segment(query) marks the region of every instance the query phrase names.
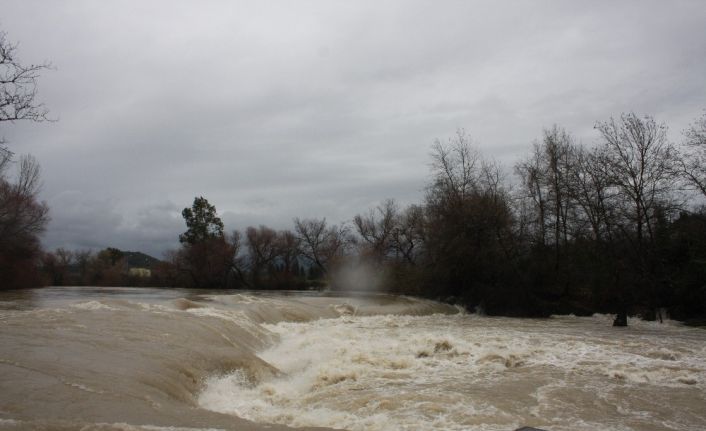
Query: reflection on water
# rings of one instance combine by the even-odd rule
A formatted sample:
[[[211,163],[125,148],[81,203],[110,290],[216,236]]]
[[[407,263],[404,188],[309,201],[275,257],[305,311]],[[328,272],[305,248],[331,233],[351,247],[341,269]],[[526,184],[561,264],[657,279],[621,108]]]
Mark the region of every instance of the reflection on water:
[[[458,313],[456,308],[430,301],[382,295],[343,295],[312,292],[259,292],[134,288],[60,287],[0,293],[0,429],[75,429],[94,426],[103,429],[146,429],[178,427],[193,429],[262,429],[264,422],[296,426],[323,426],[356,430],[510,430],[526,424],[553,430],[691,430],[706,429],[706,331],[669,322],[663,325],[635,320],[630,328],[611,328],[611,316],[561,317],[541,320],[490,318]]]

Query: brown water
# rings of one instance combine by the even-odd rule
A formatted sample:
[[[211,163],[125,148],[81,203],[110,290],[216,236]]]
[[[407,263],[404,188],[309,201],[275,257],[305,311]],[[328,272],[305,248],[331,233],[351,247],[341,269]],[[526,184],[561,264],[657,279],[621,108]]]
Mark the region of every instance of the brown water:
[[[631,320],[630,328],[612,328],[610,315],[581,318],[564,316],[541,320],[491,318],[459,313],[455,308],[429,301],[393,296],[333,296],[292,292],[279,294],[151,289],[51,288],[0,294],[0,429],[268,429],[265,424],[301,427],[319,426],[355,430],[511,430],[525,424],[551,430],[706,430],[706,330]]]

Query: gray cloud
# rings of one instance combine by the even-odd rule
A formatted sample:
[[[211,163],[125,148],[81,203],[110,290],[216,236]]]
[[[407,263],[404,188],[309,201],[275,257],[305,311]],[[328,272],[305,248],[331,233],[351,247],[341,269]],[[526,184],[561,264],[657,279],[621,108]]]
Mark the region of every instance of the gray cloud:
[[[219,209],[229,230],[259,223],[288,228],[293,217],[325,216],[334,222],[344,221],[389,196],[408,203],[420,200],[427,177],[429,147],[435,138],[445,139],[463,126],[486,154],[510,167],[543,129],[555,123],[566,127],[585,143],[595,141],[594,122],[625,111],[651,114],[670,125],[672,140],[705,106],[706,38],[703,34],[706,11],[701,1],[658,2],[644,1],[572,3],[559,1],[517,2],[410,1],[388,2],[183,2],[3,1],[0,25],[19,45],[24,61],[51,60],[58,68],[42,76],[39,93],[59,122],[40,124],[17,124],[0,130],[17,152],[31,152],[43,164],[45,184],[43,195],[52,208],[52,221],[44,239],[46,247],[117,247],[143,250],[157,255],[176,244],[183,227],[179,212],[198,195],[204,195]]]

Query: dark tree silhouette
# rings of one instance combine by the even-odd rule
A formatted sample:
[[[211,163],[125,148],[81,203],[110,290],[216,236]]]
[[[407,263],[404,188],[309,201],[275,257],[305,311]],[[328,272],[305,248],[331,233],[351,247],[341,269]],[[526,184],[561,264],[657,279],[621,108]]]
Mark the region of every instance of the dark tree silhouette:
[[[705,196],[706,196],[706,111],[702,116],[695,121],[684,133],[686,139],[685,144],[686,148],[679,160],[679,165],[680,171],[688,184]]]
[[[3,288],[28,287],[40,284],[37,268],[41,257],[41,249],[39,243],[39,235],[43,232],[48,221],[48,207],[37,199],[41,184],[39,164],[30,155],[19,158],[17,175],[14,179],[8,176],[8,170],[15,162],[13,153],[5,146],[4,139],[0,135],[0,277]],[[36,102],[36,86],[40,71],[47,68],[47,64],[33,65],[23,65],[17,58],[16,51],[17,45],[8,41],[5,32],[0,31],[0,125],[20,120],[41,121],[46,120],[47,110],[42,104]]]
[[[179,239],[181,243],[195,244],[206,241],[213,238],[223,237],[223,232],[224,226],[221,220],[217,215],[215,207],[208,202],[204,197],[196,197],[191,208],[184,208],[182,214],[187,226],[187,231],[180,235]]]
[[[351,241],[350,233],[348,229],[345,225],[327,225],[326,219],[304,219],[294,218],[295,230],[300,246],[300,253],[304,257],[322,273],[326,274],[345,252]]]
[[[17,57],[17,44],[9,41],[5,32],[0,30],[0,122],[13,122],[19,120],[42,121],[47,119],[48,110],[43,104],[36,101],[37,91],[37,82],[40,72],[50,67],[48,63],[26,65],[21,63]]]
[[[180,235],[179,239],[183,246],[172,258],[173,262],[179,273],[185,276],[185,284],[191,287],[202,288],[221,288],[228,287],[234,274],[240,274],[235,267],[236,259],[240,246],[240,235],[236,233],[230,240],[223,233],[224,226],[217,214],[215,206],[211,205],[204,197],[196,197],[191,208],[185,208],[182,213],[187,226],[187,231]]]

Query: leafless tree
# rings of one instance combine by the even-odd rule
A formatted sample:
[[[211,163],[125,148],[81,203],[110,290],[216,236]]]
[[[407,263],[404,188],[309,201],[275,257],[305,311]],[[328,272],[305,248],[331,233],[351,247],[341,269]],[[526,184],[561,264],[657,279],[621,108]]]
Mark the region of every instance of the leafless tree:
[[[527,211],[528,224],[536,226],[534,230],[537,236],[536,243],[543,245],[547,245],[547,219],[548,205],[545,186],[546,180],[546,171],[544,170],[543,163],[542,151],[538,143],[533,144],[533,152],[529,158],[517,164],[515,168],[516,174],[521,178],[522,184],[522,194],[519,199],[531,201],[529,205],[523,206]],[[532,228],[529,227],[531,235]]]
[[[362,238],[365,248],[364,254],[370,254],[374,261],[381,263],[393,250],[394,233],[398,223],[398,207],[394,200],[388,199],[374,209],[372,209],[365,215],[355,215],[353,223],[358,235]]]
[[[637,248],[641,249],[646,241],[654,238],[655,218],[658,212],[672,209],[671,194],[674,189],[676,152],[674,146],[667,140],[665,124],[658,124],[650,115],[643,118],[631,113],[621,115],[619,120],[611,119],[605,122],[596,123],[596,129],[600,132],[603,142],[604,159],[606,172],[621,198],[623,214],[628,223],[621,226],[625,230],[633,230]]]
[[[659,124],[650,116],[640,117],[632,113],[621,115],[620,119],[597,123],[596,128],[601,134],[603,144],[601,161],[604,165],[608,180],[617,195],[613,207],[616,213],[621,236],[630,244],[628,251],[632,256],[630,266],[634,267],[637,277],[632,283],[632,288],[620,287],[619,300],[624,307],[642,296],[652,308],[659,305],[658,293],[661,288],[655,274],[662,265],[662,261],[656,257],[656,230],[660,219],[664,220],[670,212],[678,208],[673,199],[677,178],[675,165],[677,160],[675,148],[667,139],[665,125]],[[626,325],[626,312],[624,308],[613,324],[621,326]]]
[[[25,156],[20,159],[18,176],[15,182],[11,182],[4,176],[0,176],[0,250],[7,250],[43,232],[48,220],[48,208],[46,204],[37,200],[40,187],[39,175],[41,170],[35,159],[30,156]]]
[[[678,161],[678,165],[680,173],[684,177],[688,184],[705,196],[706,196],[706,111],[702,116],[695,121],[684,133],[686,150],[681,156]]]
[[[553,210],[554,246],[558,255],[560,244],[566,245],[568,241],[568,235],[569,213],[573,207],[568,189],[568,178],[570,174],[573,153],[575,149],[571,136],[563,129],[555,127],[544,131],[544,145],[549,177],[548,183]]]
[[[325,218],[319,219],[304,219],[294,218],[295,230],[300,242],[300,250],[301,254],[325,274],[330,270],[332,265],[340,258],[344,255],[352,241],[348,227],[344,225],[334,225],[328,226]]]
[[[403,261],[411,265],[415,265],[420,254],[422,252],[425,240],[425,225],[424,212],[422,207],[418,205],[412,205],[408,207],[398,216],[398,220],[392,233],[392,246],[396,254],[403,259]]]
[[[432,189],[447,191],[437,195],[452,199],[458,203],[463,201],[468,195],[477,190],[481,173],[482,161],[479,153],[471,144],[471,139],[463,129],[459,129],[454,137],[446,145],[437,140],[432,144],[431,160],[431,168],[433,175]]]
[[[606,155],[603,148],[587,149],[583,147],[577,147],[574,156],[574,160],[569,179],[569,191],[580,211],[577,217],[581,225],[588,224],[592,239],[600,243],[604,241],[613,242],[614,214],[616,192],[606,168]],[[583,226],[575,226],[576,232],[583,231]]]
[[[300,241],[294,232],[287,230],[282,230],[277,233],[276,243],[277,253],[282,266],[282,271],[287,275],[298,275],[294,272],[299,269],[299,257]]]
[[[40,169],[35,160],[29,156],[22,157],[18,162],[19,172],[14,181],[8,178],[7,171],[13,163],[13,153],[5,147],[4,139],[0,135],[0,277],[4,282],[2,287],[26,287],[39,284],[36,276],[41,254],[38,235],[43,231],[48,221],[48,209],[46,204],[37,200]],[[31,65],[26,66],[19,62],[16,55],[16,45],[8,41],[4,32],[0,31],[0,125],[18,120],[42,121],[47,119],[47,110],[42,104],[36,102],[37,79],[40,71],[47,68],[49,64]]]
[[[36,235],[42,232],[48,220],[46,204],[36,201],[40,186],[40,166],[32,156],[22,156],[18,163],[19,169],[17,178],[14,182],[7,177],[7,171],[13,163],[13,153],[4,146],[4,142],[0,136],[0,248],[7,247],[32,235]],[[19,120],[42,121],[46,119],[47,111],[43,104],[35,102],[37,81],[40,71],[49,67],[47,63],[24,65],[17,60],[16,51],[17,45],[8,41],[5,32],[0,31],[0,124]]]
[[[23,65],[17,57],[17,44],[9,41],[5,32],[0,31],[0,122],[13,122],[17,120],[43,121],[47,119],[48,112],[44,105],[36,102],[37,90],[37,80],[41,71],[52,67],[47,63]]]
[[[569,231],[570,217],[573,210],[572,200],[568,188],[568,180],[572,169],[573,155],[575,151],[575,146],[569,133],[555,125],[550,129],[544,129],[542,143],[534,142],[532,156],[516,165],[515,170],[522,180],[524,198],[532,201],[534,207],[536,228],[539,244],[553,245],[558,261],[560,245],[565,245],[569,239]]]
[[[273,264],[279,253],[279,245],[276,231],[261,224],[260,228],[248,227],[246,231],[247,247],[250,266],[250,271],[255,285],[258,285],[261,275],[267,268]]]

